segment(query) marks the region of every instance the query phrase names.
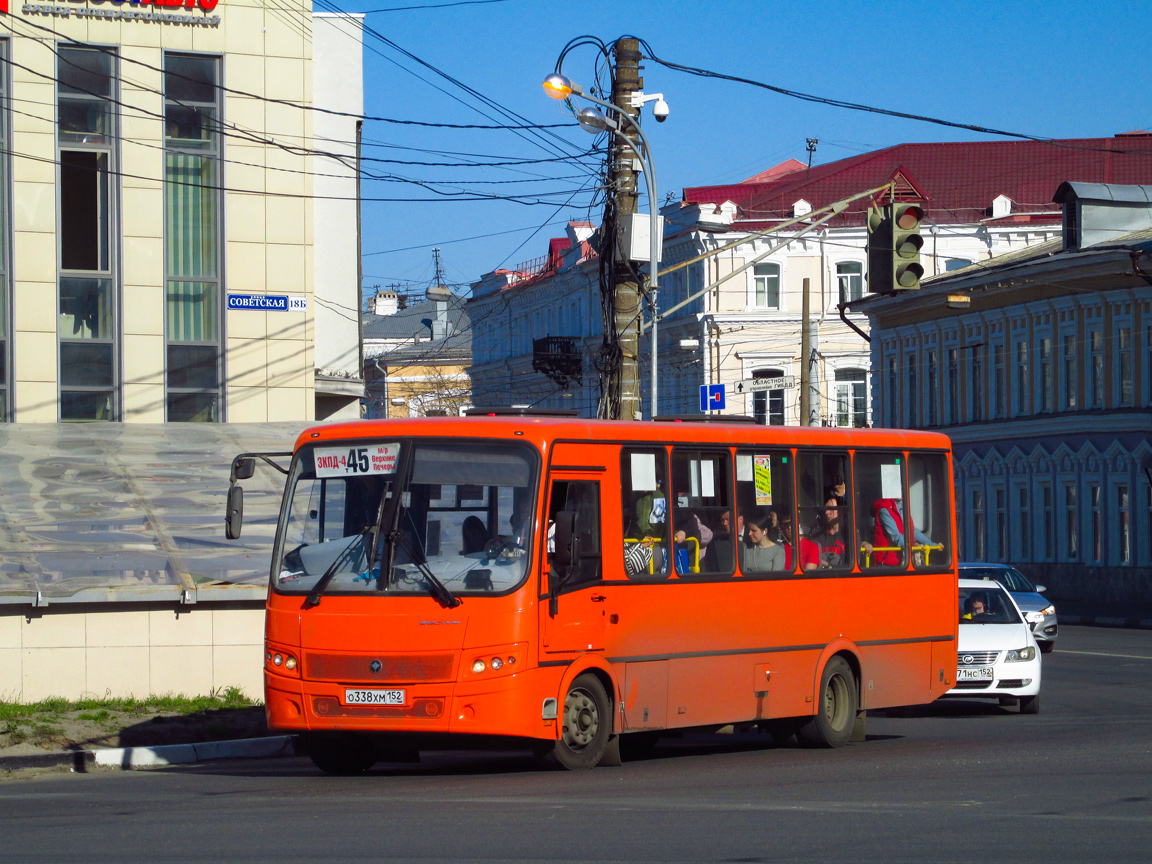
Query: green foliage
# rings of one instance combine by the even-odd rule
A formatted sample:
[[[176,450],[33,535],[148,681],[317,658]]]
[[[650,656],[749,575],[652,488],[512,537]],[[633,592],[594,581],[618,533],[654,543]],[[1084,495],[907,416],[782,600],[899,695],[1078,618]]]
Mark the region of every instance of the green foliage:
[[[34,718],[43,723],[70,712],[81,712],[80,719],[104,721],[114,713],[125,713],[139,715],[161,712],[188,714],[232,708],[244,708],[256,706],[259,702],[247,697],[239,687],[226,687],[204,696],[189,697],[182,694],[148,697],[143,699],[125,698],[84,699],[73,701],[60,698],[51,698],[32,703],[23,703],[0,700],[0,721],[11,727],[14,721]]]

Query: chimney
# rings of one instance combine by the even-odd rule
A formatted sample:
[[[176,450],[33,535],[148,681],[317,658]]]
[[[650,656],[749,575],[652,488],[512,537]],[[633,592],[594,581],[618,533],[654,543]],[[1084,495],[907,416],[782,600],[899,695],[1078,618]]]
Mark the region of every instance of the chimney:
[[[396,293],[390,290],[377,290],[372,301],[372,313],[381,316],[394,315],[398,310],[398,297]]]

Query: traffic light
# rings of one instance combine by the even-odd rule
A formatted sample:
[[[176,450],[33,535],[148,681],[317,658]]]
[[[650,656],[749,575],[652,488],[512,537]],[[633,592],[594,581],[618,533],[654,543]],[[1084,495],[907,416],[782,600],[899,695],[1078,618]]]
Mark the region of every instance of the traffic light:
[[[893,292],[893,258],[892,251],[893,227],[890,207],[869,207],[867,219],[867,237],[866,246],[868,262],[867,291],[871,293],[885,294]]]
[[[920,252],[924,241],[920,234],[920,225],[925,212],[920,206],[913,204],[897,203],[890,206],[892,239],[891,275],[891,288],[895,290],[912,290],[920,288],[920,280],[924,273],[924,269],[920,262]]]

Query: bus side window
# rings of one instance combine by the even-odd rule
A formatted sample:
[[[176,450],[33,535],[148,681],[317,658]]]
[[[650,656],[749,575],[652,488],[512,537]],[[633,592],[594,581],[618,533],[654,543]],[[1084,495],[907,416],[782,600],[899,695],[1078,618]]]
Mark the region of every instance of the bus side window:
[[[676,550],[676,574],[681,577],[727,575],[733,574],[733,548],[731,540],[731,473],[729,452],[711,452],[677,447],[673,449],[671,466],[673,507],[673,545]]]
[[[563,589],[600,581],[602,577],[602,566],[600,516],[600,483],[585,481],[553,481],[549,502],[547,547],[550,554],[554,553],[553,529],[556,513],[563,511],[575,512],[577,519],[576,548],[576,559],[567,574],[560,574]]]
[[[621,551],[626,576],[630,579],[661,578],[669,574],[669,530],[670,518],[667,494],[667,454],[662,447],[624,448],[621,454],[621,506],[623,526],[623,547]]]
[[[735,529],[732,533],[736,555],[742,572],[748,575],[761,575],[768,572],[789,573],[795,570],[794,496],[791,453],[786,450],[751,449],[737,451],[735,477],[737,519]],[[752,546],[760,546],[763,551],[750,552]],[[781,551],[772,551],[778,545]]]
[[[800,451],[797,457],[798,481],[800,566],[803,570],[840,569],[851,569],[856,561],[852,548],[857,541],[853,529],[850,508],[846,505],[849,497],[848,478],[850,473],[847,453],[836,453]]]
[[[905,569],[907,565],[905,532],[906,510],[903,480],[903,454],[899,452],[858,451],[854,458],[854,485],[856,520],[859,530],[856,556],[862,569],[887,568]]]
[[[943,453],[910,453],[908,460],[908,510],[911,522],[908,532],[912,534],[912,562],[915,570],[949,567],[952,563],[951,528],[949,517],[949,481],[947,459]]]

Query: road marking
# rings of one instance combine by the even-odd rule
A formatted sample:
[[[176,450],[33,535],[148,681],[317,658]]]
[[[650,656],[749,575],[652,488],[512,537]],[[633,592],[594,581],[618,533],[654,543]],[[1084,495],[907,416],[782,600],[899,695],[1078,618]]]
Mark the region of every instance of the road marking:
[[[1092,656],[1109,657],[1129,659],[1152,660],[1150,656],[1116,654],[1100,652],[1093,652],[1069,650],[1062,650],[1062,654],[1072,654]]]

